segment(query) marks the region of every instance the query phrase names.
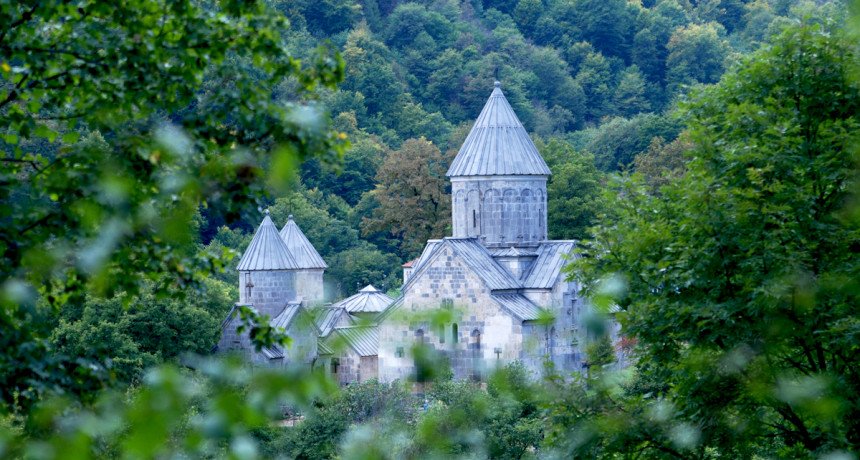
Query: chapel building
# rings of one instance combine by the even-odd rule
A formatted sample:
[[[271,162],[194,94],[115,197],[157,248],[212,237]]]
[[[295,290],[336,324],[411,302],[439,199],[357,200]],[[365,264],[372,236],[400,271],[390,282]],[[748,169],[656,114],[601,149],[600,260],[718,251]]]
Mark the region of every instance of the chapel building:
[[[496,81],[494,90],[446,174],[451,179],[453,236],[428,242],[420,257],[405,267],[402,296],[379,317],[379,378],[384,381],[407,378],[416,371],[409,351],[417,342],[446,355],[456,378],[480,378],[493,367],[519,361],[538,374],[547,360],[560,372],[580,370],[583,363],[581,321],[585,306],[575,283],[566,281],[562,269],[573,255],[575,241],[547,239],[547,181],[551,173]],[[454,320],[446,324],[431,321],[432,311],[440,308],[451,309]]]
[[[370,286],[333,305],[323,305],[323,272],[328,267],[291,217],[279,233],[267,214],[239,263],[240,305],[252,306],[293,337],[293,347],[254,351],[246,334],[237,333],[238,319],[233,310],[224,323],[218,351],[241,351],[253,362],[279,366],[308,365],[328,373],[344,384],[376,378],[384,382],[415,377],[417,371],[412,352],[418,344],[445,356],[457,379],[480,379],[493,369],[519,360],[537,376],[548,362],[562,375],[581,370],[585,366],[583,351],[586,338],[582,322],[588,307],[575,282],[567,281],[562,269],[575,256],[573,240],[549,240],[547,230],[547,181],[551,173],[496,81],[494,89],[448,171],[452,189],[452,236],[428,241],[420,257],[404,265],[402,293],[396,300]],[[447,321],[441,323],[432,319],[440,309],[450,310]],[[617,324],[611,330],[617,335]]]

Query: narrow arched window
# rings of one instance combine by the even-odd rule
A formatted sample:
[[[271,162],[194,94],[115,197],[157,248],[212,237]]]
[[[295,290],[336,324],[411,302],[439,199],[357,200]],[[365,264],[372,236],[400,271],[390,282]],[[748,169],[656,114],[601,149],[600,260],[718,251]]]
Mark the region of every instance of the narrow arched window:
[[[417,343],[422,344],[424,343],[424,333],[423,329],[418,329],[415,333],[416,341]]]
[[[459,324],[455,323],[452,326],[452,342],[457,345],[459,337],[458,326],[458,325]]]
[[[473,219],[473,228],[476,228],[477,226],[477,219],[476,214],[477,216],[477,212],[474,208],[473,211],[472,215]]]
[[[481,335],[480,330],[476,329],[472,331],[471,335],[471,339],[472,339],[470,344],[472,349],[476,351],[480,351],[481,347]]]
[[[438,331],[439,343],[444,345],[445,341],[445,328],[444,324],[440,324],[438,327]]]

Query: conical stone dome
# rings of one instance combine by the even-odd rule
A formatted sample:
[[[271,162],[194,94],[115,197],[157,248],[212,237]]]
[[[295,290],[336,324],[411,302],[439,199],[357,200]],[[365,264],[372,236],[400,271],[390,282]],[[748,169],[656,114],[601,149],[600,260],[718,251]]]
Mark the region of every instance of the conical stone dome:
[[[287,222],[280,232],[281,237],[295,261],[299,269],[324,269],[328,266],[315,248],[310,242],[294,220],[292,215],[290,215]]]
[[[251,242],[245,251],[237,267],[238,271],[294,270],[300,268],[284,242],[266,210],[266,215],[255,233]]]
[[[495,82],[495,87],[448,171],[447,177],[471,176],[526,175],[549,176],[551,173],[528,134],[501,90],[499,82]]]

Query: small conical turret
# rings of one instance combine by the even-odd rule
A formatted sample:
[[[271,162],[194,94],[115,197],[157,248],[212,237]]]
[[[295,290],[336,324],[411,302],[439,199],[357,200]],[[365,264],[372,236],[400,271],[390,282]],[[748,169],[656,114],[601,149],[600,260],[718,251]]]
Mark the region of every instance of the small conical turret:
[[[287,303],[296,300],[296,271],[299,267],[280,235],[267,210],[261,223],[244,253],[237,267],[240,275],[239,280],[240,303],[254,306],[259,311],[272,317],[278,314]]]
[[[327,265],[316,249],[307,238],[295,221],[291,214],[280,232],[280,236],[284,242],[297,265],[296,278],[296,288],[297,294],[304,303],[312,305],[321,304],[324,299],[324,271]]]
[[[328,267],[327,265],[316,249],[310,242],[294,220],[292,215],[290,215],[287,222],[280,232],[280,235],[297,264],[298,268],[303,269],[313,268],[324,269]]]
[[[299,268],[269,215],[270,211],[266,210],[264,219],[256,231],[252,240],[245,251],[237,267],[238,271],[275,270],[287,270]]]

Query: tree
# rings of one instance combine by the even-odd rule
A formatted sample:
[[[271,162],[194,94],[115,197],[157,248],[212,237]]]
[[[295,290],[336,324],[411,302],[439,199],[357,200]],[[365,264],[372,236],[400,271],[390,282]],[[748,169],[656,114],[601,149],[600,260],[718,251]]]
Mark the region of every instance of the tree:
[[[306,22],[308,29],[316,33],[323,35],[331,35],[348,29],[360,15],[361,10],[361,6],[352,0],[306,0],[297,3]]]
[[[347,64],[346,78],[343,85],[344,89],[362,93],[369,115],[375,115],[386,111],[389,107],[393,107],[398,96],[403,90],[402,84],[397,78],[391,62],[390,50],[382,43],[374,38],[373,33],[366,27],[358,27],[349,33],[344,50],[344,58]]]
[[[589,42],[603,55],[617,57],[626,61],[629,57],[629,48],[633,26],[633,16],[631,8],[625,2],[617,0],[606,1],[588,0],[577,0],[573,2],[560,2],[559,21],[581,32],[576,38]]]
[[[107,371],[113,373],[117,384],[139,383],[147,368],[166,362],[174,362],[185,353],[207,354],[217,342],[220,331],[219,326],[236,297],[235,287],[211,279],[204,281],[197,295],[185,299],[179,291],[167,294],[156,293],[156,285],[149,282],[137,296],[121,294],[109,299],[90,297],[81,308],[67,308],[60,312],[59,326],[50,334],[54,352],[100,363]]]
[[[587,237],[587,229],[595,223],[595,219],[600,209],[601,185],[602,175],[597,169],[592,155],[575,151],[569,144],[557,138],[553,138],[547,143],[539,141],[537,145],[542,155],[548,163],[552,172],[547,188],[548,201],[547,206],[549,235],[551,239],[581,239]]]
[[[401,263],[399,258],[392,254],[383,253],[371,245],[366,244],[342,251],[334,255],[330,260],[329,277],[336,286],[340,296],[350,296],[366,285],[371,284],[384,291],[398,287],[401,282]]]
[[[201,276],[225,261],[196,251],[197,211],[202,206],[232,222],[267,193],[294,161],[313,155],[333,161],[339,158],[347,140],[329,130],[329,122],[313,107],[287,103],[287,97],[275,97],[277,85],[287,78],[293,82],[289,100],[297,102],[309,96],[318,85],[333,86],[343,75],[343,63],[335,53],[322,50],[303,64],[286,52],[283,33],[288,28],[284,17],[257,3],[206,5],[188,1],[168,2],[143,0],[119,3],[83,2],[78,4],[5,2],[0,5],[3,30],[0,34],[0,116],[3,120],[0,168],[0,221],[0,283],[0,324],[4,354],[0,362],[0,399],[27,406],[45,391],[92,389],[88,363],[53,352],[47,340],[51,322],[43,319],[65,305],[81,304],[87,292],[102,296],[123,291],[133,294],[143,280],[168,273],[174,286],[192,286]],[[26,355],[46,357],[39,364]]]
[[[344,154],[343,164],[340,172],[333,171],[317,159],[311,159],[303,163],[301,167],[301,177],[305,187],[318,189],[324,192],[336,195],[342,198],[351,206],[355,206],[365,192],[373,189],[375,185],[375,177],[378,169],[381,164],[384,151],[384,147],[371,137],[365,136],[354,140],[351,147]]]
[[[630,67],[621,74],[621,78],[615,90],[613,104],[615,108],[614,112],[626,117],[631,117],[642,112],[647,112],[651,108],[649,100],[647,98],[646,83],[642,74],[635,65]]]
[[[639,370],[645,380],[665,382],[657,400],[649,403],[647,393],[628,400],[632,404],[662,404],[666,409],[660,418],[676,425],[676,437],[655,434],[643,419],[641,429],[626,428],[628,441],[654,451],[656,456],[685,451],[694,456],[723,451],[735,457],[788,455],[794,457],[816,456],[835,451],[856,451],[860,445],[860,387],[857,303],[860,298],[858,252],[860,221],[846,217],[845,208],[858,178],[853,150],[860,127],[860,84],[846,77],[857,51],[840,30],[812,24],[787,29],[770,46],[752,55],[714,86],[698,92],[684,108],[692,149],[686,173],[653,195],[632,181],[624,184],[610,208],[616,217],[598,228],[582,259],[579,272],[589,293],[609,276],[626,281],[626,289],[616,296],[625,333],[638,340]]]
[[[534,33],[536,24],[541,15],[543,8],[541,0],[519,0],[513,12],[513,16],[519,26],[525,35],[530,36]]]
[[[683,175],[686,168],[687,159],[684,155],[694,147],[684,133],[668,144],[662,137],[653,137],[648,150],[636,156],[634,162],[634,170],[642,176],[655,192],[662,186]]]
[[[578,70],[575,80],[584,92],[586,99],[585,105],[586,109],[586,115],[589,120],[597,120],[607,112],[609,108],[608,106],[611,101],[611,92],[609,88],[611,81],[611,70],[608,60],[601,54],[598,52],[587,54]]]
[[[720,37],[721,27],[713,22],[702,25],[692,24],[685,27],[680,27],[673,32],[667,45],[668,55],[666,60],[667,72],[667,83],[672,93],[676,93],[681,85],[688,85],[698,83],[715,83],[720,77],[724,70],[724,63],[728,50],[728,44]]]
[[[373,217],[364,221],[361,228],[364,233],[387,229],[391,235],[401,239],[400,249],[402,258],[414,258],[428,239],[442,237],[450,225],[451,204],[447,189],[448,181],[445,175],[449,161],[435,145],[423,138],[406,140],[400,149],[387,154],[377,176],[378,187],[373,191],[380,206],[374,210]]]
[[[585,150],[594,153],[597,167],[604,171],[610,171],[616,169],[623,169],[632,163],[637,155],[647,150],[651,140],[655,137],[661,137],[665,139],[674,139],[680,130],[677,122],[669,117],[648,113],[637,115],[629,119],[613,118],[603,122],[589,139],[585,146]]]
[[[386,43],[393,48],[402,49],[412,45],[419,36],[423,33],[442,46],[446,47],[454,34],[454,27],[447,18],[440,13],[417,3],[405,3],[397,6],[386,21],[386,28],[384,35]]]

